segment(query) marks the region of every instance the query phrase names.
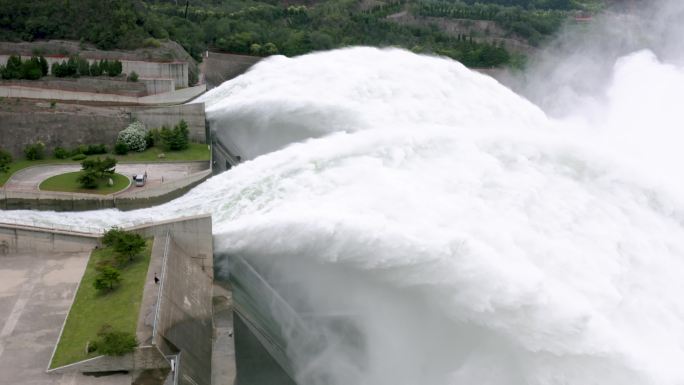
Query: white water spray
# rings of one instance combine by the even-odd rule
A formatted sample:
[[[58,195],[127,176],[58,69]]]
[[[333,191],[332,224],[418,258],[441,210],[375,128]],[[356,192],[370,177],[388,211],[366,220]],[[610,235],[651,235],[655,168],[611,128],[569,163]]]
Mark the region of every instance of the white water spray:
[[[109,226],[131,218],[165,218],[209,212],[213,214],[217,253],[241,256],[258,267],[299,313],[299,319],[280,314],[279,321],[297,377],[301,384],[435,385],[450,384],[684,384],[684,200],[680,166],[684,158],[679,102],[684,99],[684,72],[681,67],[664,64],[647,51],[621,58],[615,66],[601,117],[576,115],[562,122],[550,119],[538,108],[494,81],[447,59],[419,56],[404,51],[354,48],[288,59],[277,57],[265,60],[250,72],[217,88],[204,98],[211,123],[251,160],[206,182],[183,197],[159,207],[122,214],[116,211],[81,213],[2,212],[1,218],[31,218],[48,223],[68,220],[86,225]],[[317,343],[313,350],[308,337],[293,332],[297,323],[306,322]]]

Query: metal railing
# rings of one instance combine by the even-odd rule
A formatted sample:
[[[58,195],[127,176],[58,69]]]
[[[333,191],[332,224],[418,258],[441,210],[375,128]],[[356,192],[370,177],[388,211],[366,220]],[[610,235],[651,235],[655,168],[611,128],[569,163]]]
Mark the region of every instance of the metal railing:
[[[152,340],[152,344],[156,346],[156,339],[158,331],[158,326],[161,304],[163,293],[164,286],[166,279],[165,279],[167,264],[168,255],[171,236],[170,234],[170,230],[167,230],[165,238],[165,242],[162,261],[162,266],[160,278],[160,282],[159,289],[157,295],[157,300],[155,308],[155,316],[153,324]]]

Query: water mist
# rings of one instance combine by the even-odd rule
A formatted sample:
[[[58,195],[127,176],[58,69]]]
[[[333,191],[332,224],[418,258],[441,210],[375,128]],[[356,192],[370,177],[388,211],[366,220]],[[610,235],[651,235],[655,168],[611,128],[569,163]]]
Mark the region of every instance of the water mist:
[[[591,384],[684,385],[684,200],[681,103],[684,98],[684,72],[670,43],[666,56],[659,49],[630,51],[615,56],[597,92],[579,91],[562,110],[545,111],[492,79],[445,58],[422,56],[395,49],[351,48],[293,58],[271,57],[203,97],[212,127],[251,160],[198,186],[183,197],[162,206],[123,214],[117,211],[79,213],[1,212],[1,218],[32,219],[45,223],[71,222],[106,227],[131,218],[166,218],[212,212],[216,254],[242,258],[262,276],[289,308],[266,307],[277,323],[272,326],[284,340],[296,381],[304,385]],[[675,3],[662,3],[660,10]]]

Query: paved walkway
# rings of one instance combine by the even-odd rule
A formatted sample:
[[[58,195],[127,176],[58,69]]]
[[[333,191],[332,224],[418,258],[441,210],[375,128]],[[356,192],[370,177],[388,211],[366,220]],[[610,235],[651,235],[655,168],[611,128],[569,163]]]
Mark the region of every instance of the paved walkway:
[[[129,375],[120,375],[96,378],[75,373],[63,375],[59,374],[49,374],[45,372],[65,318],[88,260],[89,252],[78,253],[48,253],[0,255],[0,348],[0,385],[28,384],[33,385],[123,385],[132,383]]]
[[[122,192],[116,193],[118,195],[124,195],[129,192],[139,192],[150,188],[159,186],[164,183],[173,181],[184,178],[192,174],[203,170],[206,166],[206,162],[186,162],[170,163],[121,163],[116,166],[116,172],[125,176],[131,179],[133,175],[141,173],[147,172],[148,178],[146,185],[143,187],[136,187],[132,184],[128,189]],[[65,164],[61,165],[45,165],[30,167],[19,171],[12,175],[6,183],[4,188],[8,191],[19,191],[36,192],[40,191],[39,186],[43,181],[53,176],[65,173],[79,171],[82,167],[77,164]]]

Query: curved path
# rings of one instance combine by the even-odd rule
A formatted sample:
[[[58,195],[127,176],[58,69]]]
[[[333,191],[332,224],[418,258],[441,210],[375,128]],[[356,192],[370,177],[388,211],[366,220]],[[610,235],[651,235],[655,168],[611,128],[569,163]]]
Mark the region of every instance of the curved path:
[[[161,185],[163,183],[181,179],[206,168],[206,162],[184,162],[170,163],[121,163],[116,166],[116,172],[130,178],[135,174],[147,172],[148,180],[144,187],[136,187],[132,184],[127,190],[115,194],[124,194],[129,191],[141,191],[153,187]],[[3,187],[8,191],[28,191],[35,192],[40,191],[39,186],[44,180],[56,175],[77,171],[81,169],[80,164],[59,164],[57,165],[41,165],[25,168],[13,174]]]

